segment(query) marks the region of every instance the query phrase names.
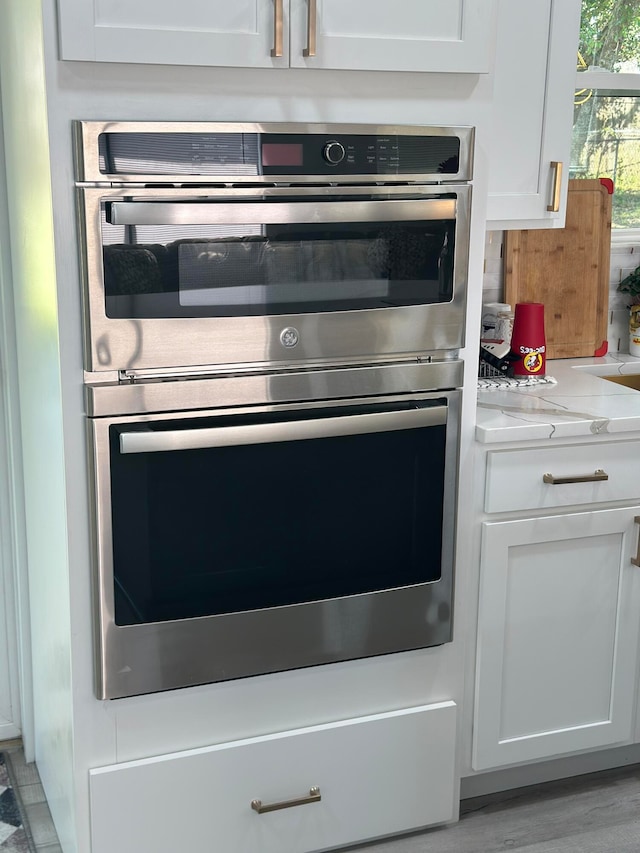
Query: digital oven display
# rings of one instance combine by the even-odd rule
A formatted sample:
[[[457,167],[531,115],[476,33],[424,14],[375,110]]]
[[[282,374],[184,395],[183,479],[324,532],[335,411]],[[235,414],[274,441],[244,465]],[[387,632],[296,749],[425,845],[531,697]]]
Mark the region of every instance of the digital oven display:
[[[264,143],[262,146],[262,165],[269,167],[302,167],[303,163],[303,147],[302,143]]]

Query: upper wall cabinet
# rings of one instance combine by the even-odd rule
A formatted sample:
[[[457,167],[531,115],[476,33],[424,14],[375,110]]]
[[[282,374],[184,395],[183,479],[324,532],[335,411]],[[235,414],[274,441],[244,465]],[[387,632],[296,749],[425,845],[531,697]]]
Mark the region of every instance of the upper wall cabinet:
[[[487,219],[489,229],[551,227],[563,227],[565,219],[581,0],[498,0],[497,41],[493,87],[491,136],[489,140],[490,177]]]
[[[310,68],[482,73],[490,70],[495,0],[348,0],[183,0],[179,3],[163,0],[58,0],[61,59],[116,62],[249,67],[306,67]]]

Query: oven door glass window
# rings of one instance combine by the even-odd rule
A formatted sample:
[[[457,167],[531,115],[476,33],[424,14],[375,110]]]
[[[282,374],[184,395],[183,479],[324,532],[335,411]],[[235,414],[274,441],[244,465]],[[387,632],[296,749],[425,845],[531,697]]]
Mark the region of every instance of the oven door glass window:
[[[371,309],[450,302],[453,298],[456,212],[455,196],[433,198],[353,201],[339,198],[290,202],[264,200],[241,204],[205,201],[181,202],[111,202],[102,204],[103,273],[106,317],[124,319],[201,317],[260,316]]]
[[[111,488],[115,622],[119,625],[165,621],[297,604],[431,582],[440,580],[445,474],[446,403],[426,401],[389,408],[386,412],[398,417],[398,427],[355,434],[335,434],[336,413],[272,414],[242,418],[178,420],[110,426]],[[403,427],[402,414],[417,412],[445,412],[444,416],[423,426]],[[311,429],[317,437],[288,440],[278,431],[284,421],[287,432]],[[339,418],[357,419],[370,413],[370,406],[340,410]],[[233,439],[217,441],[222,430]]]

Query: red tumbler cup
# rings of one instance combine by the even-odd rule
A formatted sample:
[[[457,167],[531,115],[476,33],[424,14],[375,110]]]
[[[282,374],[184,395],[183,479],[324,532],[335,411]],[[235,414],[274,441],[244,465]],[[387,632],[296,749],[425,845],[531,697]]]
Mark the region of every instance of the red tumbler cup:
[[[515,308],[511,347],[512,354],[516,357],[513,363],[513,375],[518,376],[545,376],[545,355],[546,347],[544,325],[544,305],[540,303],[516,303]]]

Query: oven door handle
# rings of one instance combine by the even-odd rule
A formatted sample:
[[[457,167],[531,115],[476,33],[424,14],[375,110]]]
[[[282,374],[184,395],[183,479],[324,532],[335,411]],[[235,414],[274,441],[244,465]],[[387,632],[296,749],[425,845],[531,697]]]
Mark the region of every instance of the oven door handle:
[[[433,407],[396,411],[368,413],[348,416],[274,423],[200,428],[180,430],[124,432],[120,434],[120,450],[122,454],[161,452],[272,443],[411,429],[447,424],[447,406],[438,405]]]
[[[442,220],[455,220],[457,205],[456,199],[429,198],[425,199],[397,199],[354,201],[335,200],[319,202],[257,202],[239,203],[217,202],[115,201],[108,204],[106,211],[107,221],[113,225],[228,225],[306,223]]]

